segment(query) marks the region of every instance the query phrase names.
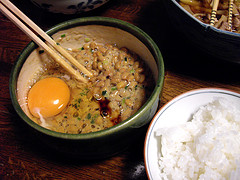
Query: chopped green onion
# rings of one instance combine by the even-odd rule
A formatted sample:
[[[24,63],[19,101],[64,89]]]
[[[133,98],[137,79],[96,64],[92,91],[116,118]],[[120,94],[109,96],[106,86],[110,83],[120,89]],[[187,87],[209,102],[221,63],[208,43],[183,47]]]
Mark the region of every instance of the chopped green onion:
[[[117,90],[117,87],[112,87],[111,89],[112,91]]]
[[[88,113],[86,118],[89,119],[91,119],[91,115],[92,114]]]
[[[85,42],[89,42],[90,40],[90,38],[85,38],[84,40]]]
[[[109,61],[105,60],[104,59],[103,64],[107,64],[108,62]]]
[[[83,96],[87,94],[85,92],[81,92],[80,95]]]
[[[103,92],[102,90],[102,94],[104,97],[107,93],[107,91],[105,89]]]
[[[131,74],[135,73],[135,71],[133,68],[131,71],[130,69],[130,73],[133,73]]]
[[[62,34],[61,36],[63,39],[66,35],[67,34]]]
[[[95,114],[92,118],[92,120],[96,120],[99,115],[100,114]]]
[[[86,94],[90,91],[88,90],[90,89],[86,88],[80,93],[81,96],[88,95]]]

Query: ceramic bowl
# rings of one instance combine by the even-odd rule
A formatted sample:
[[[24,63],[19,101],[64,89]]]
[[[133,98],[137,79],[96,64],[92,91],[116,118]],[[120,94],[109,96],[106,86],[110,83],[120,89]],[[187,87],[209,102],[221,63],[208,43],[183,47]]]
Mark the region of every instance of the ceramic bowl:
[[[92,10],[101,6],[110,0],[31,0],[31,2],[32,2],[39,7],[47,11],[55,13],[72,14],[78,14],[76,13],[86,12]]]
[[[32,42],[22,51],[13,68],[10,78],[10,92],[13,105],[16,111],[23,121],[29,125],[29,127],[37,133],[41,139],[58,151],[65,152],[72,155],[77,155],[81,158],[103,158],[114,154],[125,149],[141,132],[146,130],[146,127],[154,115],[157,109],[163,85],[164,73],[164,65],[161,53],[157,46],[151,38],[139,28],[129,23],[116,19],[101,17],[89,17],[87,18],[83,18],[71,20],[57,25],[46,32],[51,36],[57,32],[71,28],[78,27],[90,37],[96,38],[96,41],[113,44],[115,43],[120,47],[126,47],[135,52],[147,63],[154,75],[156,85],[150,97],[144,105],[133,116],[122,122],[108,129],[96,132],[84,134],[72,134],[60,133],[49,130],[42,127],[32,121],[29,116],[24,96],[26,97],[28,82],[34,74],[40,68],[38,65],[38,60],[34,59],[27,61],[26,60],[36,48],[36,44]],[[66,48],[73,43],[64,45]],[[31,67],[26,69],[27,64]]]
[[[160,171],[158,161],[161,156],[160,150],[161,146],[161,142],[159,140],[156,136],[156,132],[159,128],[170,127],[177,125],[182,124],[192,119],[193,114],[201,107],[211,102],[216,98],[225,98],[237,105],[238,108],[240,108],[240,94],[236,92],[230,90],[214,88],[205,88],[201,89],[198,89],[187,92],[180,95],[170,101],[166,104],[157,112],[155,116],[151,122],[146,135],[144,149],[144,158],[146,170],[148,176],[150,180],[160,179]]]
[[[235,33],[218,29],[214,27],[204,23],[195,18],[188,12],[175,0],[164,0],[163,5],[165,6],[166,12],[171,23],[176,33],[179,33],[179,36],[183,36],[186,40],[195,46],[200,51],[213,57],[219,59],[223,61],[235,63],[240,63],[240,34]]]

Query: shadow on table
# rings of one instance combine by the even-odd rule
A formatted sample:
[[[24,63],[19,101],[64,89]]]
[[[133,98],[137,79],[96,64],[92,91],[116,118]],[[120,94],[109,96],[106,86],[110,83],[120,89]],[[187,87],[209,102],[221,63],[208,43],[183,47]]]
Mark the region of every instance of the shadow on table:
[[[125,175],[125,177],[128,177],[128,180],[142,180],[147,179],[147,176],[144,161],[144,146],[145,138],[147,130],[147,126],[146,125],[146,129],[131,146],[127,149],[126,153],[124,153],[125,157],[125,163],[124,161],[125,166],[123,169],[123,171]]]
[[[41,141],[37,135],[32,132],[26,123],[24,123],[16,113],[10,104],[8,108],[12,116],[11,122],[12,122],[13,131],[15,142],[11,142],[18,148],[13,151],[11,151],[11,155],[9,157],[15,158],[21,155],[21,160],[31,157],[32,158],[26,161],[32,162],[39,161],[39,163],[46,163],[50,166],[56,164],[61,167],[65,167],[69,169],[73,168],[72,171],[79,170],[79,174],[84,173],[81,167],[85,169],[89,169],[93,168],[95,169],[94,173],[97,173],[97,176],[102,177],[109,177],[109,171],[113,171],[113,174],[117,177],[119,176],[115,174],[120,173],[119,177],[123,176],[125,180],[143,179],[147,179],[144,162],[143,151],[145,135],[145,132],[147,129],[137,138],[138,139],[126,149],[119,153],[113,156],[104,159],[100,159],[86,160],[76,157],[71,156],[67,154],[61,153],[50,147]],[[124,164],[123,168],[121,164]],[[120,170],[122,172],[117,172]]]

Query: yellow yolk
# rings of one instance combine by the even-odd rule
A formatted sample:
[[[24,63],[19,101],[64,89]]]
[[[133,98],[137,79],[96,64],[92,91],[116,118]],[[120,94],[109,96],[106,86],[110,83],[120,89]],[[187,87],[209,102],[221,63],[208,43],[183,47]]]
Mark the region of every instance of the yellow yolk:
[[[35,84],[33,86],[30,90],[28,96],[28,106],[30,111],[32,115],[36,117],[40,117],[41,116],[45,118],[53,116],[59,114],[67,105],[69,101],[70,97],[70,90],[67,84],[62,80],[58,78],[52,77],[48,78],[46,78],[39,81]]]

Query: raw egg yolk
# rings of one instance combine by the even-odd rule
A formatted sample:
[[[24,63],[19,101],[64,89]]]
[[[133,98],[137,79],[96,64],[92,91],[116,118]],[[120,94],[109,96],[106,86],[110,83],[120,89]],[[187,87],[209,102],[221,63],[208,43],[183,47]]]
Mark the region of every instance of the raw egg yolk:
[[[48,78],[46,78],[39,81],[35,84],[33,86],[30,90],[28,94],[28,106],[30,111],[33,116],[37,117],[41,117],[41,116],[45,118],[53,116],[59,114],[67,105],[70,99],[70,90],[67,84],[62,80],[58,78],[52,77]]]

